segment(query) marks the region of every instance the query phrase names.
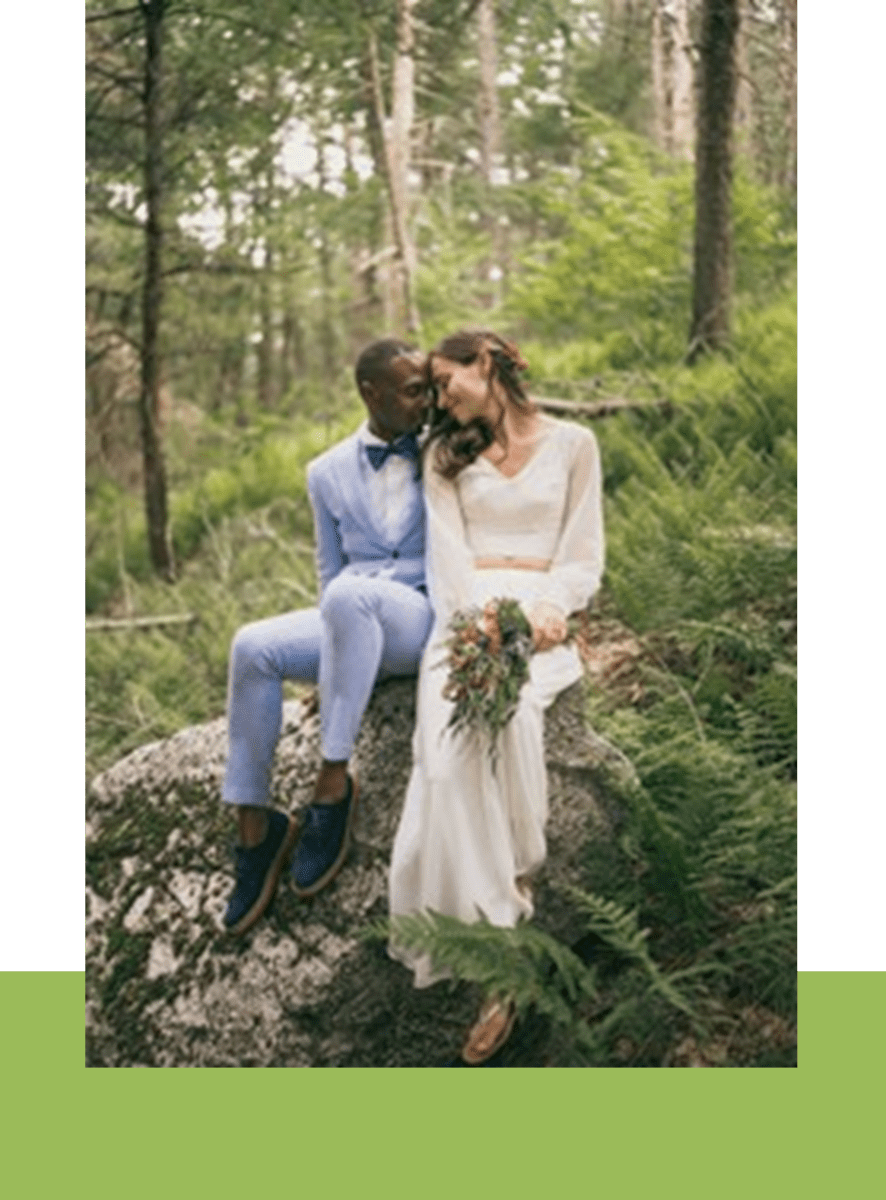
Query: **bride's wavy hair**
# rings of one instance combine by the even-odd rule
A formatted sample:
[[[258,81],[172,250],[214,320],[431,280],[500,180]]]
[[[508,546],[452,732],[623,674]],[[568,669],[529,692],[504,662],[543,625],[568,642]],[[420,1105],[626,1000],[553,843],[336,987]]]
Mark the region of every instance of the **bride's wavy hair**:
[[[441,340],[428,356],[426,369],[429,389],[434,392],[431,366],[434,356],[442,357],[466,366],[476,362],[485,349],[490,359],[489,387],[495,380],[500,384],[511,403],[526,413],[534,411],[535,406],[525,389],[521,376],[528,366],[514,343],[490,330],[460,330]],[[499,403],[500,411],[494,426],[478,417],[462,425],[436,404],[436,396],[431,416],[428,450],[432,453],[435,467],[444,478],[452,480],[494,441],[504,421],[505,407]]]

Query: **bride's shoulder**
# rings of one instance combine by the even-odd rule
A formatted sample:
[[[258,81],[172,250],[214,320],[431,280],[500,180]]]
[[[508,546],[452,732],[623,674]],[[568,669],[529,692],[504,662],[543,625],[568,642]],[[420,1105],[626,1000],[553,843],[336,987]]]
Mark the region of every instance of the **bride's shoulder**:
[[[539,413],[539,419],[543,428],[551,438],[557,441],[565,448],[574,450],[589,444],[596,446],[596,438],[591,429],[584,425],[580,425],[575,422],[552,417],[545,413]]]

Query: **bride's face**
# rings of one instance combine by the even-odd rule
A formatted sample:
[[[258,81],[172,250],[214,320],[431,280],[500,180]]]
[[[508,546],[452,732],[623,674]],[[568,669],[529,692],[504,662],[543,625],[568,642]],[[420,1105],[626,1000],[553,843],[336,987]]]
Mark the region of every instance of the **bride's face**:
[[[437,389],[437,403],[462,425],[479,416],[494,422],[498,414],[498,408],[493,399],[493,392],[487,372],[481,358],[467,365],[439,356],[434,356],[431,361],[431,377]]]

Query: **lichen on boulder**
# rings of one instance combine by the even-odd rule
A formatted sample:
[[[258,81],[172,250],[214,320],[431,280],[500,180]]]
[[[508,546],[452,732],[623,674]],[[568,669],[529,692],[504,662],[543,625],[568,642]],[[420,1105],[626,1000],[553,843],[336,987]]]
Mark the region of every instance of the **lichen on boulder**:
[[[344,870],[330,887],[311,901],[297,899],[285,874],[272,908],[245,938],[225,934],[221,919],[233,880],[230,852],[234,829],[230,809],[219,801],[228,738],[223,718],[131,752],[92,782],[87,799],[86,1065],[116,1067],[411,1067],[448,1065],[473,1014],[477,996],[468,986],[443,983],[422,991],[413,989],[410,974],[387,957],[384,945],[361,938],[361,930],[387,913],[387,867],[408,778],[415,707],[415,680],[390,680],[375,689],[353,757],[361,788],[361,806],[353,845]],[[582,851],[590,838],[608,838],[614,816],[600,783],[608,774],[629,772],[629,765],[586,726],[583,683],[560,695],[547,714],[545,740],[550,789],[548,859],[536,884],[536,923],[565,940],[578,936],[574,912],[563,902],[559,884],[579,881]],[[287,701],[272,781],[272,798],[278,808],[298,810],[308,803],[319,759],[319,721],[303,701]]]

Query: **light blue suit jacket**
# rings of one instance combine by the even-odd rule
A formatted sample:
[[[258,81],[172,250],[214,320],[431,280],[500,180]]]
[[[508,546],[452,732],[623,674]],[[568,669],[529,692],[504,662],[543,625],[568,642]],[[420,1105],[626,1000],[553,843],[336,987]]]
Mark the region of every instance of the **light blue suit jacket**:
[[[387,538],[372,507],[367,481],[372,470],[356,432],[310,462],[307,468],[307,486],[315,520],[317,569],[322,594],[331,580],[342,572],[391,578],[412,587],[423,587],[425,582],[425,512],[421,484],[417,482],[410,500],[410,515],[405,534],[395,543]]]

